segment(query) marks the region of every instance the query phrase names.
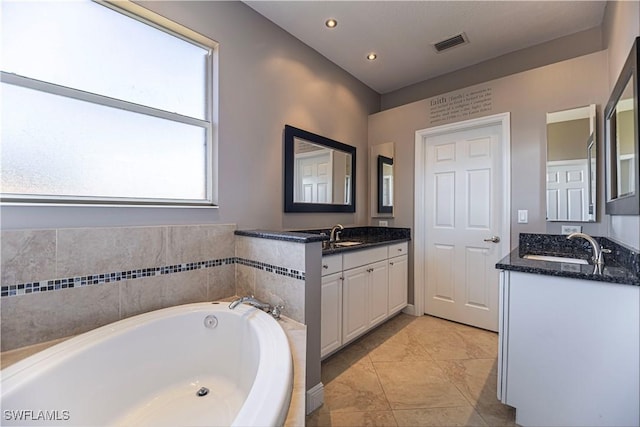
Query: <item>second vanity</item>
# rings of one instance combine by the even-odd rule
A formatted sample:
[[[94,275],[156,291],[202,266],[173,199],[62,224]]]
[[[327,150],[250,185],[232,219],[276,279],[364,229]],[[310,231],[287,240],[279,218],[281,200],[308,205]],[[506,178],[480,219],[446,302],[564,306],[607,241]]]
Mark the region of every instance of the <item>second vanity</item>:
[[[369,227],[355,227],[342,230],[338,241],[334,244],[327,243],[323,246],[321,293],[321,357],[325,358],[399,312],[407,306],[408,269],[408,242],[410,238],[410,230],[405,228]],[[330,229],[324,233],[330,236]],[[325,232],[320,229],[313,232]]]
[[[589,259],[591,252],[589,244],[583,241],[566,242],[566,236],[532,235],[520,235],[520,246],[495,266],[500,269],[500,299],[498,381],[498,398],[504,403],[516,408],[516,423],[523,426],[578,425],[624,426],[639,425],[640,377],[640,277],[638,273],[639,256],[606,239],[600,239],[600,244],[613,252],[605,255],[605,266],[602,272],[594,274],[594,264],[575,264],[575,258]],[[559,256],[571,255],[569,262],[544,261],[524,258],[527,254]]]

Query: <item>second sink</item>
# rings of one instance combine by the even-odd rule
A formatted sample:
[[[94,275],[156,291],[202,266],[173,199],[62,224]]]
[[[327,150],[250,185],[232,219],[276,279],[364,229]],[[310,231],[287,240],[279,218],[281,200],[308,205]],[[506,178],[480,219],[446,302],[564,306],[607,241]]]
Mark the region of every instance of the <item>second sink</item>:
[[[544,261],[548,261],[566,263],[581,264],[588,265],[587,260],[576,258],[570,258],[553,256],[541,255],[536,255],[528,254],[523,256],[524,259]]]

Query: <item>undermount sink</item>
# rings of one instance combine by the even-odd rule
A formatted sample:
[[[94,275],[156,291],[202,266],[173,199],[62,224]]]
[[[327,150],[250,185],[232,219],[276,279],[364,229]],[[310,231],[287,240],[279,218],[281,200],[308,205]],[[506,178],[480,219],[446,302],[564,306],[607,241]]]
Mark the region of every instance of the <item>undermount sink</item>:
[[[544,261],[548,261],[565,263],[580,264],[588,265],[589,264],[587,260],[576,258],[560,257],[556,256],[538,255],[528,254],[523,256],[524,259]]]
[[[339,247],[347,247],[359,245],[363,244],[363,242],[351,241],[339,241],[341,242],[336,242],[335,241],[334,246]]]

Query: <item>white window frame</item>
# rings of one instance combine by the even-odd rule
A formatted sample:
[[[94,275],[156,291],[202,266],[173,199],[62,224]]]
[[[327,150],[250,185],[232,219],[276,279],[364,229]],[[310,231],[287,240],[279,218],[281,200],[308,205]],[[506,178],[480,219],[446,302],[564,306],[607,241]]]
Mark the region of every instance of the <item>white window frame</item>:
[[[128,0],[90,0],[138,21],[200,47],[208,51],[206,62],[206,101],[204,120],[166,111],[131,102],[14,74],[0,71],[1,81],[16,86],[108,107],[114,108],[199,127],[205,130],[205,169],[205,199],[178,199],[74,196],[1,194],[1,204],[14,204],[80,205],[129,206],[133,205],[144,206],[202,206],[217,207],[218,197],[218,184],[217,157],[218,153],[217,136],[218,102],[218,86],[217,82],[218,70],[218,43]]]

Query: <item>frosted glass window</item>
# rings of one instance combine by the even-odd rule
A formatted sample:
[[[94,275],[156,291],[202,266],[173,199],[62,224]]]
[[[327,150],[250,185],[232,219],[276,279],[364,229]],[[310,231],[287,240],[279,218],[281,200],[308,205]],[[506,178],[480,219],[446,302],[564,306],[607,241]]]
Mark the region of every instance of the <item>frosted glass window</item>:
[[[54,194],[65,196],[176,199],[204,199],[206,195],[205,180],[206,147],[203,143],[203,128],[161,119],[9,85],[2,84],[2,140],[15,142],[2,145],[2,188],[4,193],[43,195]]]
[[[12,2],[2,3],[2,70],[27,77],[202,119],[205,115],[206,62],[209,51],[170,34],[91,1],[60,1]]]
[[[0,63],[2,70],[0,124],[0,189],[3,201],[65,202],[156,204],[213,204],[213,153],[212,90],[213,48],[204,46],[177,34],[91,1],[74,1],[2,2]]]

